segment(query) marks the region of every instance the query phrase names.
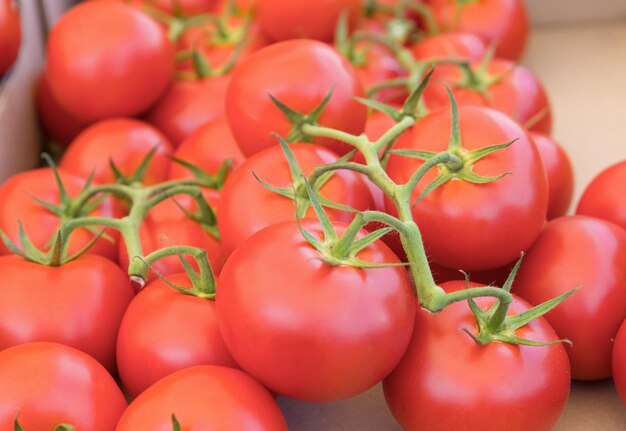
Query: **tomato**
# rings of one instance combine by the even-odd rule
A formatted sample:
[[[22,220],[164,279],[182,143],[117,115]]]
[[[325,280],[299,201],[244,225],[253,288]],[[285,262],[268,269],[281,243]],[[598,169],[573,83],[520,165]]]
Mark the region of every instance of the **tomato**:
[[[156,381],[181,369],[193,366],[206,364],[237,367],[225,345],[219,331],[214,301],[182,293],[174,289],[160,279],[147,285],[132,301],[125,314],[120,327],[117,343],[117,361],[121,380],[124,387],[131,397],[137,396]],[[167,280],[179,286],[191,287],[187,275],[170,275]]]
[[[587,186],[583,192],[575,212],[578,214],[591,216],[603,219],[617,224],[626,229],[626,201],[623,194],[623,186],[626,180],[626,160],[614,164],[601,171]]]
[[[332,96],[319,118],[320,125],[336,128],[354,134],[359,134],[364,130],[367,114],[367,108],[356,101],[354,97],[363,97],[364,93],[352,66],[332,48],[320,42],[302,39],[278,43],[261,49],[242,62],[234,72],[226,96],[226,115],[234,135],[244,155],[249,156],[267,147],[277,145],[278,141],[271,133],[277,133],[283,137],[288,137],[292,126],[285,115],[273,102],[268,95],[273,96],[292,109],[303,114],[309,114],[317,108],[332,89]],[[313,142],[325,145],[342,154],[350,150],[347,145],[332,140],[314,138]]]
[[[529,30],[529,21],[523,0],[475,0],[469,1],[447,0],[427,0],[426,3],[431,6],[438,24],[445,31],[459,31],[478,35],[488,45],[497,43],[496,56],[516,61],[520,59],[525,49],[527,43]]]
[[[93,124],[78,135],[67,149],[60,162],[60,167],[68,171],[86,178],[93,172],[95,182],[102,183],[115,183],[116,179],[110,165],[110,160],[126,176],[131,176],[138,168],[150,151],[156,150],[142,182],[147,185],[158,183],[166,179],[171,162],[168,157],[168,153],[172,152],[172,147],[167,138],[152,126],[142,121],[128,118],[117,118],[103,121]]]
[[[624,403],[626,404],[626,367],[624,366],[626,363],[626,319],[621,325],[616,335],[612,352],[612,364],[613,380],[620,396]]]
[[[364,43],[357,44],[356,53],[356,58],[351,60],[355,67],[357,77],[365,89],[380,83],[398,78],[407,74],[391,52],[386,48],[376,44]],[[375,99],[388,103],[402,103],[408,95],[406,89],[402,87],[397,87],[378,91]]]
[[[226,91],[230,78],[229,76],[204,78],[199,80],[181,80],[175,81],[164,95],[147,115],[146,119],[165,134],[176,147],[194,131],[206,123],[220,119],[225,116],[224,105]]]
[[[37,85],[36,95],[37,113],[41,124],[46,133],[62,148],[66,148],[79,134],[83,130],[88,126],[88,123],[80,120],[70,113],[62,106],[59,103],[51,91],[46,72],[44,71],[40,76]]]
[[[183,430],[196,430],[230,431],[234,430],[287,431],[287,426],[278,405],[266,389],[252,378],[241,371],[229,368],[209,365],[202,365],[181,370],[160,380],[145,391],[132,402],[121,418],[115,430],[120,431],[155,430],[172,430],[171,416],[175,415]]]
[[[3,278],[3,287],[0,291],[0,350],[18,344],[36,341],[48,341],[61,343],[83,351],[96,359],[111,372],[115,372],[115,345],[119,326],[123,315],[133,295],[128,277],[116,264],[100,256],[84,255],[64,265],[53,267],[30,262],[19,256],[0,256],[0,273]]]
[[[174,153],[175,158],[191,163],[201,168],[209,174],[213,175],[217,174],[225,161],[229,160],[232,164],[231,170],[244,162],[245,158],[237,144],[225,118],[223,118],[208,123],[200,127],[181,143]],[[193,173],[185,167],[177,163],[172,163],[169,172],[169,179],[193,178]]]
[[[382,383],[389,408],[404,429],[438,431],[458,430],[511,431],[541,430],[548,431],[554,427],[565,406],[570,388],[570,372],[567,355],[562,344],[539,347],[496,342],[481,345],[474,341],[467,332],[476,335],[476,319],[465,301],[448,306],[438,314],[432,314],[418,308],[415,317],[415,328],[408,350],[399,365]],[[545,318],[538,318],[514,332],[517,336],[543,342],[556,341],[558,337]],[[520,314],[531,307],[515,296],[508,314]],[[443,286],[447,291],[465,288],[465,281],[455,281]],[[494,301],[490,298],[480,298],[475,302],[485,311]]]
[[[3,204],[0,214],[0,229],[22,250],[19,238],[19,221],[23,226],[25,231],[34,245],[41,249],[45,249],[55,234],[60,224],[60,218],[35,200],[36,198],[55,205],[60,204],[60,194],[51,168],[41,168],[36,170],[26,171],[15,175],[3,183],[0,187],[0,200]],[[86,253],[101,255],[115,261],[117,257],[117,232],[110,229],[106,231],[106,237],[100,237]],[[93,240],[95,234],[86,229],[80,228],[73,231],[69,239],[68,256],[81,250]],[[85,178],[76,176],[60,168],[59,174],[69,196],[74,197],[81,191],[86,182]],[[111,199],[106,199],[91,215],[113,217],[121,215],[121,208]],[[11,254],[10,250],[0,242],[0,255]]]
[[[218,322],[227,347],[240,367],[274,392],[299,399],[313,402],[336,400],[353,396],[373,386],[391,371],[402,357],[410,337],[415,310],[414,295],[406,270],[401,267],[392,267],[361,269],[346,265],[331,266],[322,261],[318,252],[303,237],[295,220],[266,227],[248,239],[228,259],[221,274],[216,299]],[[378,240],[359,253],[358,258],[371,263],[398,262],[397,258],[385,244]],[[321,238],[321,228],[317,220],[302,220],[302,226],[314,237]],[[338,235],[345,230],[346,224],[335,223]]]
[[[487,184],[475,184],[464,181],[453,180],[435,189],[413,207],[413,216],[422,233],[427,253],[432,260],[446,267],[469,271],[493,269],[504,265],[516,259],[521,251],[529,248],[539,234],[545,222],[548,200],[548,190],[545,172],[538,152],[529,137],[519,125],[500,112],[487,108],[471,106],[459,106],[460,132],[463,148],[470,150],[517,140],[510,146],[487,156],[473,165],[472,172],[484,176],[495,176],[510,172],[511,174]],[[413,128],[398,139],[394,149],[404,148],[439,152],[447,149],[450,140],[451,114],[446,109],[431,113],[420,120]],[[391,155],[386,169],[393,180],[400,183],[405,183],[422,162],[413,158]],[[414,201],[439,172],[432,168],[418,184],[411,197]],[[389,200],[386,207],[392,214],[396,211]]]
[[[4,75],[9,68],[13,65],[17,58],[19,53],[21,42],[21,32],[20,15],[17,1],[13,0],[0,0],[0,78]]]
[[[573,378],[579,380],[596,380],[611,377],[611,355],[612,341],[626,313],[626,232],[614,224],[585,216],[568,216],[555,219],[549,222],[525,258],[513,288],[514,292],[534,304],[546,301],[577,287],[581,289],[545,316],[561,338],[571,339],[573,346],[566,348],[570,358]]]
[[[12,431],[16,417],[24,430],[51,430],[63,423],[74,425],[76,430],[111,431],[127,406],[124,397],[111,376],[96,360],[84,353],[61,344],[41,342],[20,345],[0,351],[0,429]]]
[[[538,149],[546,171],[548,181],[549,193],[549,199],[547,217],[548,220],[565,215],[567,212],[572,199],[574,186],[574,176],[571,162],[564,148],[548,136],[531,131],[530,136]]]
[[[541,83],[535,75],[523,66],[517,65],[510,61],[501,59],[494,59],[488,65],[486,74],[489,78],[485,81],[485,95],[473,88],[466,86],[461,67],[455,66],[442,66],[436,69],[430,84],[424,92],[424,100],[429,109],[435,109],[449,105],[449,99],[447,88],[450,86],[458,105],[469,105],[488,106],[501,111],[505,113],[530,130],[546,134],[550,133],[552,125],[551,107],[545,91]],[[479,71],[479,62],[474,62],[470,65],[474,71]],[[489,83],[490,78],[503,77],[494,83]],[[478,77],[479,81],[485,79]]]
[[[49,34],[47,50],[49,84],[53,94],[62,106],[78,119],[91,122],[113,117],[138,115],[147,110],[163,93],[169,84],[174,68],[174,49],[160,25],[136,8],[117,2],[96,1],[79,4],[64,14]]]
[[[263,32],[271,39],[275,41],[283,41],[289,39],[309,38],[327,42],[332,41],[340,14],[346,9],[353,20],[360,12],[361,2],[357,0],[320,0],[313,2],[306,0],[292,0],[288,2],[277,0],[257,0],[256,12],[259,24]]]
[[[424,61],[437,59],[454,58],[475,61],[481,60],[485,56],[487,48],[484,42],[477,36],[471,33],[451,32],[430,36],[415,43],[411,48],[413,54],[417,60]]]
[[[291,187],[292,178],[286,157],[280,146],[274,146],[254,155],[238,167],[229,177],[222,191],[218,209],[218,226],[224,251],[228,255],[246,239],[256,232],[267,226],[284,221],[296,219],[296,209],[294,201],[267,189],[253,176],[252,171],[262,180],[273,186],[280,187]],[[373,208],[372,196],[360,174],[339,169],[320,189],[322,196],[338,203],[360,210]],[[315,145],[299,144],[291,144],[291,148],[304,174],[309,176],[315,167],[337,161],[337,156],[326,148]],[[352,220],[354,213],[335,209],[327,209],[330,219],[348,222]],[[308,199],[305,188],[297,191],[303,199]],[[311,206],[307,212],[306,217],[316,217]]]
[[[222,267],[225,257],[222,247],[218,239],[204,229],[200,224],[189,217],[180,209],[178,205],[192,212],[196,210],[196,205],[192,198],[186,195],[178,195],[171,199],[164,200],[150,210],[148,215],[139,228],[139,233],[142,250],[144,255],[168,246],[185,245],[201,248],[205,250],[213,271],[218,275]],[[169,256],[154,263],[153,267],[162,277],[184,271],[178,256]],[[127,269],[129,264],[129,256],[124,241],[120,241],[119,258],[121,267]],[[220,195],[214,191],[207,191],[205,197],[211,206],[215,208]],[[149,277],[150,281],[156,279],[156,275],[150,272]],[[195,266],[193,258],[189,256],[187,260]]]

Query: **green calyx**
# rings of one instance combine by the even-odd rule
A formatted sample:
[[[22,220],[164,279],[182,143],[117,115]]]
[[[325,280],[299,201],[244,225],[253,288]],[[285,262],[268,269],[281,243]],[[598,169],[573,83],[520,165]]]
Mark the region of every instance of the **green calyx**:
[[[285,116],[292,126],[292,127],[285,140],[290,143],[297,142],[308,143],[312,143],[313,137],[305,133],[303,129],[304,125],[317,125],[320,116],[331,98],[334,91],[334,84],[320,104],[309,113],[300,113],[290,108],[271,94],[269,96],[273,102]]]
[[[492,99],[488,89],[499,83],[509,75],[513,69],[512,68],[500,74],[490,74],[489,67],[495,55],[496,45],[491,44],[478,66],[474,67],[468,62],[460,62],[457,64],[461,72],[461,76],[459,80],[453,84],[455,88],[464,89],[478,93],[490,104]]]
[[[64,423],[65,424],[60,424],[55,427],[54,427],[52,431],[73,431],[76,429],[72,425]],[[19,423],[17,417],[14,421],[13,431],[25,431]]]
[[[181,426],[174,413],[171,416],[172,427],[172,431],[181,431]]]
[[[476,303],[472,297],[468,299],[469,306],[476,319],[478,333],[474,334],[469,331],[464,331],[477,343],[483,345],[493,342],[500,342],[512,344],[532,346],[543,346],[560,343],[572,343],[568,340],[562,339],[551,341],[540,341],[523,338],[516,335],[516,331],[536,319],[546,314],[574,293],[578,289],[574,289],[561,295],[529,309],[517,315],[506,315],[511,302],[498,299],[486,310],[482,310]],[[523,258],[523,253],[511,271],[502,289],[510,293],[514,280]],[[469,282],[467,274],[465,283]]]

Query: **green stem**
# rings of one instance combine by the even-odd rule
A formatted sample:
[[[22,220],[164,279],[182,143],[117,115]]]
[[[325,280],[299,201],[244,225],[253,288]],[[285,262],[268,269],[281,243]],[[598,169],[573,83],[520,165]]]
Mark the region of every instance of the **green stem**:
[[[332,249],[332,255],[338,259],[344,259],[348,257],[353,243],[357,235],[365,223],[364,218],[362,213],[356,213],[354,218],[346,230],[341,236]]]
[[[440,311],[450,304],[457,302],[465,301],[471,298],[486,297],[496,297],[501,302],[498,306],[498,310],[503,310],[505,316],[509,306],[513,298],[510,293],[498,287],[486,286],[466,289],[445,294],[439,301],[435,303],[433,308],[431,311],[436,312]]]
[[[446,163],[450,161],[452,157],[457,157],[446,151],[444,151],[434,156],[426,161],[413,173],[408,182],[401,187],[402,200],[410,201],[413,191],[419,182],[430,169],[441,163]]]
[[[321,137],[333,139],[343,142],[350,145],[360,151],[362,151],[370,142],[364,135],[356,136],[342,131],[320,126],[309,124],[307,123],[302,126],[302,131],[307,135],[313,135],[317,137]]]
[[[398,122],[391,128],[386,132],[372,145],[373,149],[376,154],[380,151],[387,147],[389,143],[396,139],[408,129],[414,125],[416,121],[412,116],[406,115]]]

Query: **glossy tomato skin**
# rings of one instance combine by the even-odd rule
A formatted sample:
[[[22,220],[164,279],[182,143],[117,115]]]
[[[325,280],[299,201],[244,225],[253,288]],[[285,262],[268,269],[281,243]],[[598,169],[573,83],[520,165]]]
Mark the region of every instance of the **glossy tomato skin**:
[[[399,267],[360,269],[345,265],[330,266],[320,260],[320,255],[304,239],[295,220],[267,227],[252,236],[235,251],[223,267],[216,299],[218,320],[225,343],[238,364],[272,391],[302,400],[318,402],[346,398],[370,388],[390,372],[400,359],[409,341],[415,312],[414,295],[406,270]],[[399,262],[392,251],[381,242],[377,242],[357,255],[367,262]],[[302,224],[306,230],[319,239],[321,233],[319,222],[303,219]],[[338,234],[348,225],[336,223]]]
[[[84,121],[95,121],[120,116],[134,116],[147,110],[163,93],[169,84],[174,68],[174,49],[160,25],[139,10],[121,2],[94,1],[80,4],[67,11],[50,33],[47,46],[49,83],[55,97],[71,114]]]
[[[612,364],[613,380],[619,394],[625,405],[626,403],[626,319],[621,325],[615,337],[612,353]]]
[[[229,76],[207,78],[199,80],[179,80],[174,82],[164,95],[150,111],[145,118],[165,134],[176,148],[180,143],[201,126],[209,122],[225,117],[224,105],[226,90],[230,80]]]
[[[481,60],[486,53],[486,46],[483,40],[474,34],[458,32],[444,33],[428,37],[417,42],[411,48],[415,58],[422,61],[446,58],[454,58],[475,61]]]
[[[168,156],[173,150],[169,140],[160,132],[148,123],[139,120],[127,118],[115,118],[96,123],[88,127],[75,138],[65,152],[60,162],[60,167],[75,174],[86,178],[93,173],[94,180],[98,183],[115,183],[116,179],[110,165],[111,160],[120,171],[126,176],[132,175],[138,168],[150,151],[155,150],[143,181],[148,186],[165,180],[171,163]]]
[[[296,209],[294,201],[267,189],[255,178],[252,172],[270,185],[278,187],[291,187],[292,178],[286,158],[280,146],[274,146],[256,154],[239,166],[229,177],[221,193],[217,214],[219,231],[224,252],[229,255],[251,235],[267,226],[281,222],[296,219]],[[323,197],[359,210],[372,209],[374,205],[371,192],[359,174],[347,171],[337,171],[320,190]],[[322,146],[306,144],[291,144],[290,147],[305,175],[310,175],[315,167],[336,161],[338,156]],[[333,209],[326,209],[330,219],[348,222],[353,219],[355,213]],[[305,217],[316,217],[312,206]]]
[[[175,414],[183,430],[196,430],[229,431],[235,430],[248,431],[287,431],[287,425],[277,404],[268,391],[260,384],[242,371],[229,368],[209,365],[201,365],[179,371],[160,380],[150,387],[134,400],[122,416],[115,430],[120,431],[155,430],[171,430],[171,415]]]
[[[51,168],[42,168],[23,172],[12,176],[0,186],[0,198],[3,205],[0,214],[0,229],[21,249],[19,237],[19,221],[23,226],[25,231],[34,245],[41,249],[45,249],[48,243],[56,232],[60,224],[60,218],[36,201],[33,196],[49,203],[57,205],[60,201],[59,191]],[[108,238],[104,237],[99,238],[86,253],[100,255],[115,261],[117,260],[117,243],[118,233],[113,230],[107,230]],[[93,240],[94,234],[86,229],[78,228],[73,231],[69,239],[68,254],[71,255],[83,249]],[[60,168],[59,173],[69,197],[75,197],[83,189],[87,179],[72,174]],[[121,215],[121,207],[112,199],[105,199],[102,203],[91,215],[98,216],[116,217]],[[0,241],[0,255],[11,254],[10,250]]]
[[[275,0],[257,0],[257,18],[262,31],[271,39],[275,41],[281,41],[292,39],[308,38],[328,42],[333,40],[336,25],[340,15],[346,9],[352,19],[359,14],[361,4],[360,0],[320,0],[313,2],[306,0],[293,0],[286,2]]]
[[[58,268],[32,263],[15,255],[0,257],[0,272],[3,278],[3,287],[0,291],[0,349],[24,343],[38,341],[58,342],[85,352],[97,360],[112,373],[116,371],[115,356],[115,347],[118,329],[123,315],[133,296],[133,292],[126,274],[114,263],[100,256],[85,255]]]
[[[439,187],[422,199],[413,209],[413,216],[422,233],[427,253],[432,260],[446,267],[469,271],[493,269],[504,265],[516,259],[520,252],[529,248],[540,232],[545,222],[548,200],[548,191],[546,175],[538,152],[525,131],[519,125],[502,113],[488,108],[461,105],[459,109],[460,131],[464,148],[471,150],[519,139],[506,149],[491,154],[474,164],[473,172],[485,176],[501,175],[507,172],[512,173],[496,181],[485,184],[475,184],[454,180]],[[408,132],[400,137],[394,149],[405,148],[440,152],[447,149],[450,137],[451,116],[447,109],[431,113],[422,119]],[[387,166],[388,173],[396,182],[405,183],[421,163],[417,159],[392,155]],[[420,182],[412,195],[413,200],[417,198],[426,185],[434,179],[437,171],[432,169]],[[397,210],[387,200],[387,210],[393,213]]]
[[[527,43],[529,31],[529,21],[523,0],[482,0],[469,2],[464,6],[456,6],[461,3],[454,0],[427,0],[426,3],[432,7],[437,22],[444,31],[458,31],[476,34],[488,45],[492,43],[497,43],[496,56],[505,58],[515,61],[520,59],[524,52]],[[458,15],[457,7],[462,7],[460,14]]]
[[[547,217],[548,220],[565,215],[569,208],[572,200],[574,187],[574,177],[573,168],[569,157],[564,148],[551,138],[549,136],[535,132],[531,132],[530,135],[540,154],[547,175],[549,191],[549,199]]]
[[[174,289],[161,280],[156,280],[145,287],[132,301],[125,314],[120,327],[117,343],[117,360],[120,377],[124,387],[130,396],[134,398],[158,380],[179,370],[193,366],[206,364],[236,367],[235,363],[227,349],[220,334],[215,309],[215,303],[211,300],[185,294]],[[178,274],[168,277],[169,281],[179,286],[191,287],[187,275]]]
[[[359,135],[364,129],[368,109],[353,98],[365,96],[352,65],[329,46],[317,41],[301,39],[277,43],[259,50],[242,62],[234,72],[226,96],[226,115],[235,137],[243,153],[248,157],[265,148],[276,145],[278,141],[271,133],[276,133],[286,139],[292,127],[286,117],[267,95],[270,94],[297,112],[305,114],[312,112],[334,87],[332,96],[319,119],[319,124]],[[352,148],[332,140],[315,138],[313,142],[327,146],[341,154],[348,152]]]
[[[576,209],[576,214],[586,215],[606,220],[617,224],[626,230],[626,199],[624,199],[623,187],[626,182],[626,160],[608,167],[599,173],[587,186],[584,191]]]
[[[201,168],[206,172],[212,175],[217,174],[225,161],[228,160],[233,164],[231,170],[243,163],[245,157],[238,146],[226,119],[222,118],[217,120],[210,122],[200,127],[181,143],[174,153],[174,157],[193,164]],[[193,178],[193,173],[188,169],[177,163],[172,163],[169,172],[169,179]]]
[[[9,68],[13,65],[17,58],[19,53],[21,42],[21,30],[20,15],[18,7],[18,3],[14,0],[0,0],[0,78],[4,75]]]
[[[112,377],[98,362],[88,355],[70,347],[54,343],[38,342],[24,344],[6,349],[0,352],[0,428],[4,430],[12,430],[16,416],[24,430],[51,430],[63,423],[74,425],[76,430],[109,431],[113,429],[126,407],[124,396]]]
[[[414,331],[408,350],[399,365],[382,383],[388,407],[404,429],[438,431],[474,430],[495,431],[503,430],[520,431],[532,430],[549,431],[554,427],[565,406],[570,388],[570,372],[567,355],[562,344],[540,347],[515,345],[498,342],[481,345],[475,342],[465,331],[476,334],[476,320],[465,301],[449,305],[441,313],[433,314],[417,308]],[[540,341],[553,341],[559,338],[544,318],[540,318],[516,331],[518,336]],[[508,313],[520,314],[531,306],[516,296]],[[443,284],[445,290],[457,290],[465,288],[464,280]],[[484,310],[493,303],[492,299],[479,298],[476,303]]]
[[[432,82],[424,92],[424,100],[429,109],[435,109],[445,106],[449,106],[449,98],[447,87],[451,89],[456,100],[459,105],[473,105],[490,107],[505,113],[529,130],[546,134],[550,134],[552,126],[551,106],[543,86],[537,77],[530,71],[524,67],[503,59],[493,59],[486,70],[490,77],[503,76],[501,80],[487,87],[487,98],[475,90],[454,86],[461,81],[461,69],[456,66],[444,66],[436,69]],[[479,62],[473,62],[472,66],[475,71],[479,68]]]
[[[533,246],[528,252],[517,276],[513,291],[533,304],[544,302],[579,286],[581,288],[569,298],[545,316],[561,338],[570,339],[574,345],[565,347],[570,358],[573,378],[579,380],[596,380],[611,377],[611,355],[612,341],[626,313],[626,232],[614,224],[586,216],[567,216],[555,219],[548,223]]]

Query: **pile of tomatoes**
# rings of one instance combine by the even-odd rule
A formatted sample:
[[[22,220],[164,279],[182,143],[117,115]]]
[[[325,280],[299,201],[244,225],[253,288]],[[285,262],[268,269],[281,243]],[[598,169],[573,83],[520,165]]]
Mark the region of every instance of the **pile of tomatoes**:
[[[626,403],[626,199],[618,191],[626,179],[626,161],[609,167],[587,187],[572,216],[573,175],[567,152],[551,138],[551,108],[539,78],[520,64],[530,28],[522,0],[289,0],[92,0],[79,3],[66,12],[51,30],[36,99],[41,124],[53,143],[48,166],[15,175],[0,185],[0,280],[0,430],[284,430],[288,426],[275,397],[286,396],[309,402],[335,401],[355,396],[382,382],[388,407],[404,430],[551,430],[567,403],[571,380],[611,379]],[[0,0],[0,21],[8,8],[13,2]],[[4,56],[5,28],[0,24],[0,52]]]

